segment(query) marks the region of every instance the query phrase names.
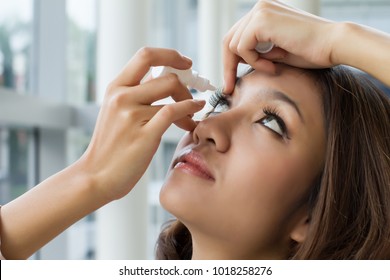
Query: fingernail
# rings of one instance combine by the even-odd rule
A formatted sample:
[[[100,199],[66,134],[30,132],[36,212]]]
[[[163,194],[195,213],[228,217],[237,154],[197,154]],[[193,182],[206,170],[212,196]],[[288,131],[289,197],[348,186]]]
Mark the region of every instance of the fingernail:
[[[192,64],[192,59],[184,55],[182,55],[183,59],[189,64]]]

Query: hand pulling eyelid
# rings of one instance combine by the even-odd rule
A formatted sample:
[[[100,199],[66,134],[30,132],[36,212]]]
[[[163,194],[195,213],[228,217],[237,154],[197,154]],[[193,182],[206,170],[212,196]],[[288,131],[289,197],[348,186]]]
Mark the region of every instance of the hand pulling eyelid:
[[[202,92],[209,90],[211,91],[215,91],[218,89],[211,84],[209,80],[199,74],[191,69],[181,70],[177,69],[167,66],[159,66],[153,67],[151,73],[153,78],[161,77],[170,73],[173,73],[177,75],[179,79],[184,85]],[[267,53],[273,49],[274,45],[272,42],[258,42],[255,48],[257,52],[262,54]]]

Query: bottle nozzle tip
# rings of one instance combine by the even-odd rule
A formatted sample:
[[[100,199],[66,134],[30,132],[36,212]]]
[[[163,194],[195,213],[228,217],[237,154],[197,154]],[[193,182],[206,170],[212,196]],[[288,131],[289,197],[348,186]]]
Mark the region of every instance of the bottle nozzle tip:
[[[217,88],[214,86],[210,84],[208,88],[206,89],[212,91],[216,91]]]

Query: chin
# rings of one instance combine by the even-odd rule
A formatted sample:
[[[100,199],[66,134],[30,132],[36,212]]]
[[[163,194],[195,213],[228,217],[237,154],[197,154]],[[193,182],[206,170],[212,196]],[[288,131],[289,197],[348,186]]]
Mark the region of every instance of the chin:
[[[176,217],[178,208],[182,208],[180,206],[183,202],[183,198],[181,193],[180,186],[180,185],[184,184],[176,181],[175,178],[172,178],[172,171],[171,169],[168,173],[166,178],[161,188],[159,195],[159,200],[162,207],[167,211]]]
[[[201,207],[205,204],[203,195],[206,195],[199,190],[199,184],[194,183],[194,181],[189,179],[187,175],[174,171],[170,171],[160,191],[159,198],[161,206],[167,211],[181,221],[196,221],[204,218],[204,213],[201,213],[208,207]]]

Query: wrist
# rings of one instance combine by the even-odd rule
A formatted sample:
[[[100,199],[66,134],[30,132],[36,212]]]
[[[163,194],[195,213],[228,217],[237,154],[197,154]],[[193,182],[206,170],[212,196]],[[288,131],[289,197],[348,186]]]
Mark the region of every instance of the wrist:
[[[346,47],[345,43],[347,36],[347,35],[350,31],[352,23],[348,22],[335,22],[333,23],[331,29],[332,27],[331,35],[332,33],[331,44],[330,59],[332,64],[334,65],[345,64],[344,60],[343,49],[344,48]]]
[[[97,171],[96,173],[88,169],[85,163],[83,157],[69,167],[71,174],[74,174],[75,180],[77,180],[77,185],[82,186],[82,190],[83,194],[81,195],[87,197],[87,201],[91,204],[91,210],[93,211],[99,208],[112,201],[113,199],[109,197],[110,196],[104,192],[105,188],[101,186],[101,180],[99,180]]]
[[[358,67],[358,63],[357,59],[361,59],[358,54],[359,50],[364,43],[359,35],[361,32],[361,26],[355,23],[351,22],[339,22],[334,24],[333,31],[333,39],[331,55],[331,60],[334,65],[344,64],[349,66]]]

